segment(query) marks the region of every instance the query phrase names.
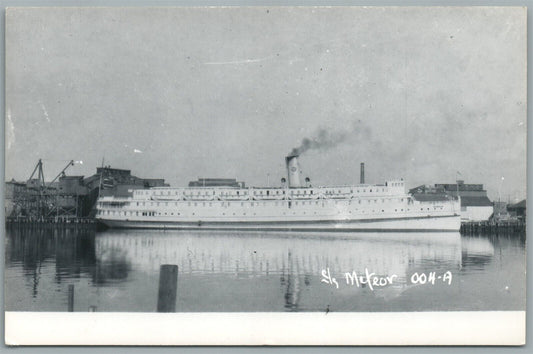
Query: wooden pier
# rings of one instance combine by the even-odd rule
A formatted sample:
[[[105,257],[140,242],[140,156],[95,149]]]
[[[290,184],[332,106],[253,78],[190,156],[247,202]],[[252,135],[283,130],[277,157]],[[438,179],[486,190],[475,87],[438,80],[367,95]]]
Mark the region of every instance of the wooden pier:
[[[512,235],[525,236],[526,232],[526,223],[522,221],[502,221],[498,222],[490,221],[483,221],[481,222],[463,222],[461,225],[460,231],[462,235]]]
[[[14,217],[7,217],[6,220],[6,226],[26,225],[27,226],[61,226],[84,227],[94,227],[97,225],[97,221],[93,218],[84,218],[80,217],[76,218],[53,217],[47,218],[42,217],[40,218]]]

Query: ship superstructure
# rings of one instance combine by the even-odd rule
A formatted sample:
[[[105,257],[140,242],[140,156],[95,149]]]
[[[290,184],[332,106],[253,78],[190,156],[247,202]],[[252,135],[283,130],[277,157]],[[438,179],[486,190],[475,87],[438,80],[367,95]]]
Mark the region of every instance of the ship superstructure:
[[[137,228],[217,229],[319,231],[331,230],[344,231],[458,231],[460,227],[460,202],[454,198],[432,202],[419,202],[406,192],[404,180],[390,180],[378,185],[362,184],[347,186],[333,186],[313,187],[308,178],[303,185],[300,181],[300,170],[297,156],[287,156],[286,161],[288,184],[283,177],[281,187],[246,187],[200,186],[179,188],[161,187],[133,191],[133,196],[129,198],[103,197],[98,199],[96,219],[110,227]]]

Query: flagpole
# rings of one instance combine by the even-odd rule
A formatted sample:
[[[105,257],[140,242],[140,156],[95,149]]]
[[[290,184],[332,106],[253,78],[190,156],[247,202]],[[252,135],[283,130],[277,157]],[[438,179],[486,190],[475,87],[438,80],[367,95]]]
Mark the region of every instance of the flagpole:
[[[456,172],[456,188],[457,200],[459,200],[459,189],[458,176]]]
[[[459,199],[459,183],[458,176],[461,175],[462,177],[462,174],[458,171],[456,171],[456,187],[457,199]]]
[[[459,203],[459,212],[461,212],[461,204],[459,196],[459,188],[458,175],[460,175],[462,174],[458,171],[456,171],[456,186],[457,200]]]
[[[98,199],[99,199],[101,195],[102,183],[103,167],[100,174],[99,188],[98,193]]]

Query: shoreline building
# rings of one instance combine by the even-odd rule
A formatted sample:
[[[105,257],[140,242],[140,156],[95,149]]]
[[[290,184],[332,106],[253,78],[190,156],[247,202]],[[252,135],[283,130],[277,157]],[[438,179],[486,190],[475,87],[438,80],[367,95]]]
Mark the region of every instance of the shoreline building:
[[[456,184],[436,184],[432,186],[428,185],[423,185],[410,189],[409,192],[416,200],[423,201],[438,201],[443,200],[448,197],[455,197],[459,196],[461,199],[461,221],[486,221],[494,214],[494,205],[487,195],[487,191],[483,189],[483,184],[465,184],[463,180],[458,180]]]
[[[190,181],[188,185],[190,187],[226,187],[245,188],[245,182],[239,182],[235,179],[221,178],[200,178],[196,181]]]
[[[40,179],[30,179],[26,181],[17,181],[13,180],[5,182],[5,192],[4,209],[6,218],[26,218],[33,219],[61,217],[59,218],[93,217],[95,213],[94,206],[99,196],[132,197],[134,190],[156,187],[168,187],[164,179],[140,178],[132,175],[130,170],[111,168],[111,166],[97,167],[95,174],[89,177],[79,176],[67,176],[63,171],[57,180],[50,183]]]
[[[526,199],[523,199],[523,200],[517,203],[508,205],[507,210],[510,214],[512,218],[516,220],[525,221],[527,216],[526,209],[527,206]]]
[[[110,166],[105,166],[103,167],[97,167],[96,174],[93,175],[84,179],[83,184],[91,189],[91,190],[101,188],[100,195],[103,196],[114,196],[125,197],[132,196],[133,190],[138,189],[143,189],[155,187],[168,187],[164,179],[141,178],[131,174],[131,170],[113,168]]]
[[[25,207],[31,205],[29,204],[33,202],[30,199],[30,194],[28,191],[27,183],[23,182],[16,181],[13,179],[10,181],[5,182],[4,207],[6,217],[11,215],[15,215],[20,214]],[[37,204],[33,203],[33,207],[37,209]]]

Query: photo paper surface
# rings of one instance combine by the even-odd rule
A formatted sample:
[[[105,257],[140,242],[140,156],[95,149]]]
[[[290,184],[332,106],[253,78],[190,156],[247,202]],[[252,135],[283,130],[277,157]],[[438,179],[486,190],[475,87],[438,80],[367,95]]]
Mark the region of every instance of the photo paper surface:
[[[5,217],[5,285],[6,343],[11,344],[291,344],[296,345],[523,344],[525,340],[526,278],[526,8],[513,7],[318,7],[14,8],[6,10]]]

